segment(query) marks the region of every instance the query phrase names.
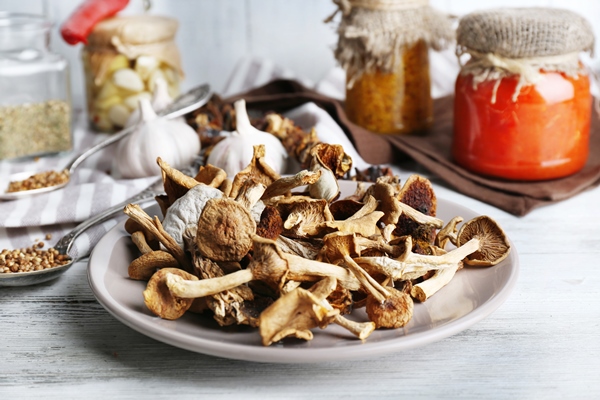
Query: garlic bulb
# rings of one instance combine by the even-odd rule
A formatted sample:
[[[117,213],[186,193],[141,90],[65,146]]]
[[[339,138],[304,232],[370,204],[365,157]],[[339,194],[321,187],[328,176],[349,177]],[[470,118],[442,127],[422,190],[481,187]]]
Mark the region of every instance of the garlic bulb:
[[[191,164],[200,151],[200,142],[196,132],[188,124],[178,121],[159,118],[154,111],[148,99],[140,99],[140,108],[141,119],[133,132],[119,142],[113,168],[114,175],[124,178],[137,178],[161,174],[156,161],[158,156],[175,168],[181,168]]]
[[[158,112],[164,109],[171,104],[173,100],[168,91],[168,84],[166,80],[162,78],[158,78],[155,82],[154,90],[152,95],[151,104],[154,111]],[[127,120],[125,127],[133,126],[139,122],[141,116],[139,107],[138,107],[132,111]],[[139,102],[142,98],[146,98],[148,96],[142,95],[148,92],[142,92],[137,98],[131,100]],[[186,123],[184,117],[178,117],[176,120]]]
[[[229,136],[217,143],[211,151],[207,160],[207,163],[223,169],[229,177],[233,177],[250,163],[252,159],[254,145],[265,144],[265,160],[269,166],[279,174],[283,174],[286,168],[288,154],[278,138],[271,134],[259,130],[252,126],[246,108],[245,100],[242,99],[235,102],[236,130]]]

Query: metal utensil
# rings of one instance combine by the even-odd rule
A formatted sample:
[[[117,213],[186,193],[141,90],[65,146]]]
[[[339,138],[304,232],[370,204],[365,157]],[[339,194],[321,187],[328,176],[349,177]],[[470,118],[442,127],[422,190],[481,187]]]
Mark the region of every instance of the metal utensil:
[[[108,220],[122,212],[124,207],[128,204],[133,203],[144,204],[153,199],[157,195],[163,193],[163,185],[161,177],[148,188],[136,195],[120,203],[81,223],[70,232],[61,238],[54,247],[61,254],[69,256],[69,252],[78,236],[90,228]],[[83,255],[78,257],[72,257],[67,264],[38,271],[10,273],[0,273],[0,287],[9,286],[25,286],[32,285],[48,281],[57,278],[70,268],[77,260],[83,258]]]
[[[176,98],[172,104],[157,113],[161,117],[172,119],[182,116],[201,107],[208,102],[211,94],[209,84],[204,84],[190,90],[184,94]],[[70,177],[77,167],[90,156],[125,137],[133,131],[136,127],[130,127],[122,130],[83,152],[73,159],[64,169],[68,170]],[[66,186],[69,181],[60,184],[31,190],[12,192],[5,192],[8,187],[8,182],[4,183],[0,181],[0,200],[15,200],[56,190]],[[12,174],[9,178],[9,181],[21,181],[39,172],[40,171],[29,171]]]

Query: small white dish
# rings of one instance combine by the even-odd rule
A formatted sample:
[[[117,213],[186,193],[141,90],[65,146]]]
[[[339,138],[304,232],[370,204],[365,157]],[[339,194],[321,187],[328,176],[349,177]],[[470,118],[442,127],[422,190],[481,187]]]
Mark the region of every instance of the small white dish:
[[[323,330],[315,328],[313,341],[286,339],[269,347],[264,347],[257,329],[244,326],[221,327],[209,316],[187,313],[180,319],[173,321],[164,320],[151,314],[144,303],[142,293],[147,283],[129,279],[126,272],[129,264],[139,253],[121,223],[108,232],[96,246],[90,258],[88,273],[90,285],[98,301],[116,318],[126,325],[145,335],[170,345],[196,352],[228,358],[261,362],[292,363],[324,362],[358,358],[370,358],[426,345],[463,331],[495,311],[508,297],[516,284],[519,267],[518,256],[513,243],[509,257],[497,266],[481,268],[465,268],[459,271],[449,284],[424,303],[415,303],[413,318],[405,328],[391,330],[387,329],[377,330],[363,343],[341,327],[332,324]],[[438,217],[446,221],[457,215],[462,216],[465,221],[477,216],[475,212],[457,204],[438,198]],[[343,197],[354,192],[355,182],[340,181]],[[355,311],[349,318],[367,321],[363,308]],[[161,215],[157,205],[146,210],[151,215]]]

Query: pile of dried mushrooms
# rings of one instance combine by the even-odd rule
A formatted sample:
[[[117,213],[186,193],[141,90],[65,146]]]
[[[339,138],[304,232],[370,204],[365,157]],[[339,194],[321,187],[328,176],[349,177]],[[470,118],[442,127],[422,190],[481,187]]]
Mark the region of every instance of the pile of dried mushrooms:
[[[430,182],[415,174],[402,184],[396,176],[382,176],[372,185],[358,182],[356,192],[341,200],[338,181],[350,170],[352,162],[339,145],[316,144],[310,149],[308,168],[292,176],[281,177],[264,162],[264,146],[255,146],[252,162],[234,177],[228,177],[222,169],[204,165],[192,179],[159,159],[166,195],[156,197],[164,217],[150,216],[137,205],[131,204],[124,209],[129,218],[125,226],[141,255],[129,265],[128,275],[132,279],[149,281],[143,293],[146,306],[157,316],[174,321],[186,312],[211,313],[219,325],[243,324],[258,328],[265,347],[289,336],[311,341],[314,328],[337,324],[365,340],[376,328],[396,328],[404,326],[412,319],[414,301],[424,302],[448,283],[464,264],[478,267],[495,265],[508,256],[510,245],[501,228],[489,217],[483,216],[464,222],[459,215],[446,223],[436,217],[436,198]],[[344,316],[364,306],[369,321],[357,322]]]

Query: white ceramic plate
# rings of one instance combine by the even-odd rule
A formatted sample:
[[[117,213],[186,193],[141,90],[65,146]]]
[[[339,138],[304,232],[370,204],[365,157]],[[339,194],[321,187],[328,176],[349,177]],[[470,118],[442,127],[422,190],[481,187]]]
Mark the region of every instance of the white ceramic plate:
[[[144,304],[142,294],[146,283],[132,280],[127,277],[128,264],[139,254],[121,223],[108,232],[96,246],[90,258],[88,273],[91,287],[98,301],[114,316],[124,324],[143,334],[162,342],[191,351],[228,358],[264,362],[296,363],[303,362],[316,362],[373,357],[420,346],[445,338],[464,330],[495,311],[507,298],[515,285],[518,274],[518,256],[513,244],[509,257],[497,266],[486,268],[465,268],[459,271],[449,284],[424,303],[415,303],[414,316],[405,328],[392,330],[377,330],[363,343],[341,327],[332,324],[324,330],[314,329],[314,340],[308,342],[294,339],[286,339],[269,347],[262,346],[258,330],[245,326],[220,327],[211,317],[189,313],[174,321],[163,320],[151,314]],[[478,215],[474,212],[453,202],[438,199],[438,217],[446,221],[459,214],[466,221]],[[352,193],[355,187],[353,182],[341,181],[342,193]],[[367,321],[363,309],[354,311],[350,318]],[[159,214],[158,206],[147,209],[150,215]]]

